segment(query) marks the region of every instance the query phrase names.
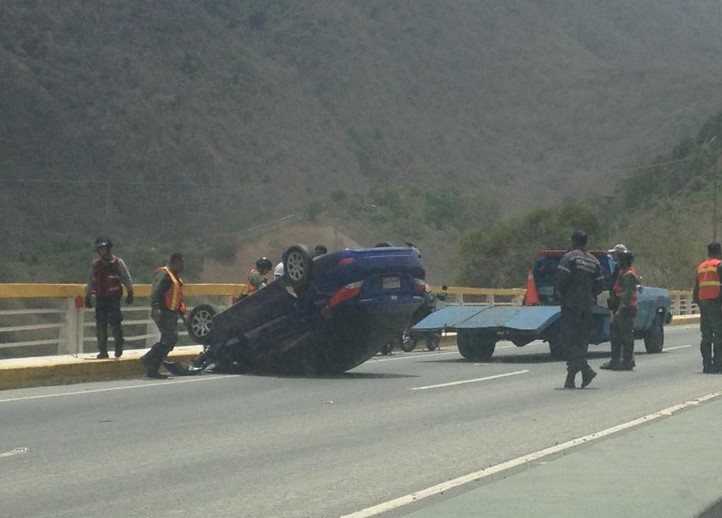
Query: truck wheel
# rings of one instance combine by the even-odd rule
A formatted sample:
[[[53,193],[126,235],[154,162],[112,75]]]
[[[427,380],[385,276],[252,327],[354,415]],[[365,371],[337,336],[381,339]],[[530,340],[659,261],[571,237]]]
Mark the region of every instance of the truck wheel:
[[[457,332],[457,344],[459,352],[464,359],[471,361],[488,361],[492,356],[495,350],[496,338],[495,336],[480,332],[476,330],[461,330]]]
[[[187,321],[187,328],[190,336],[198,343],[206,345],[210,342],[210,338],[212,326],[212,319],[217,313],[217,309],[208,304],[203,304],[193,308]]]
[[[298,244],[292,246],[285,251],[283,255],[284,277],[287,282],[295,290],[304,290],[310,282],[312,265],[312,256],[306,245]]]
[[[432,351],[438,350],[440,345],[441,339],[441,333],[432,333],[426,336],[426,344],[427,350]]]
[[[656,317],[652,325],[644,334],[644,342],[646,350],[650,354],[662,352],[664,344],[664,329],[659,317]]]

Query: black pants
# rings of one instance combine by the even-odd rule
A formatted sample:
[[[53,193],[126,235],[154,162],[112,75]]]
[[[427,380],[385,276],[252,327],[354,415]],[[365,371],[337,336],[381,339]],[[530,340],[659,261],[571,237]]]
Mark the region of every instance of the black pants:
[[[108,328],[108,324],[111,327],[113,336],[116,353],[122,351],[123,343],[123,333],[121,323],[123,318],[120,306],[122,293],[109,296],[100,296],[96,297],[95,317],[96,323],[96,334],[99,352],[107,354]]]
[[[152,346],[150,350],[145,356],[150,362],[157,372],[163,360],[173,349],[177,343],[179,338],[177,324],[179,313],[176,311],[161,310],[160,318],[155,322],[161,334],[160,340]]]
[[[719,366],[722,361],[722,304],[716,299],[699,300],[700,316],[700,329],[702,337],[701,339],[700,348],[704,366]]]
[[[619,363],[621,357],[625,363],[630,363],[634,361],[634,319],[637,312],[636,308],[630,308],[614,315],[611,321],[610,335],[611,349],[611,361],[614,363]]]
[[[561,326],[562,334],[566,348],[567,368],[570,373],[574,373],[585,370],[589,368],[586,358],[589,342],[593,330],[592,305],[587,306],[563,306],[561,314]]]

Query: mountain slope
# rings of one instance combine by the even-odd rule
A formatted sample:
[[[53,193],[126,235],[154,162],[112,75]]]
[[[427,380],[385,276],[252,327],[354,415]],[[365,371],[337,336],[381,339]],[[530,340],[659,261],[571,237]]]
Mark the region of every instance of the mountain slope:
[[[478,192],[500,202],[501,215],[586,192],[609,192],[614,169],[638,164],[663,151],[722,105],[722,69],[716,65],[722,48],[722,4],[710,0],[691,3],[674,0],[537,1],[529,0],[389,3],[381,0],[308,2],[227,0],[143,2],[9,0],[0,4],[0,218],[18,223],[1,227],[0,238],[8,251],[55,233],[96,234],[164,239],[181,231],[187,235],[234,230],[291,212],[333,192],[355,193],[386,182],[412,182],[438,188],[449,185]]]

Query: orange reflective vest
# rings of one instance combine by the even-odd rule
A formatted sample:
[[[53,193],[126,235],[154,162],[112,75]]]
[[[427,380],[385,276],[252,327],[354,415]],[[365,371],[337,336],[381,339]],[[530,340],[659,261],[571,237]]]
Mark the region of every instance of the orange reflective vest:
[[[709,258],[698,264],[697,271],[698,295],[699,300],[716,299],[720,296],[720,278],[717,269],[721,261],[719,258]]]
[[[186,307],[183,300],[183,282],[181,278],[176,276],[167,266],[159,267],[157,271],[164,271],[168,276],[171,282],[171,284],[164,295],[164,301],[167,309],[171,311],[178,311],[185,314]]]
[[[615,297],[617,300],[621,300],[623,296],[623,291],[622,280],[624,276],[630,275],[634,277],[635,283],[635,287],[632,291],[630,299],[627,307],[636,308],[638,295],[636,287],[638,283],[637,281],[636,272],[633,267],[629,267],[620,270],[613,288]]]

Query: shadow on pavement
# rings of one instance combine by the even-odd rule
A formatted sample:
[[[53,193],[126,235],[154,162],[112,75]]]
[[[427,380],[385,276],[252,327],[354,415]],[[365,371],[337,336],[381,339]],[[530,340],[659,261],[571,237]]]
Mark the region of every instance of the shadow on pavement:
[[[698,514],[697,518],[718,518],[722,517],[722,499],[721,499],[711,506],[699,515]]]

